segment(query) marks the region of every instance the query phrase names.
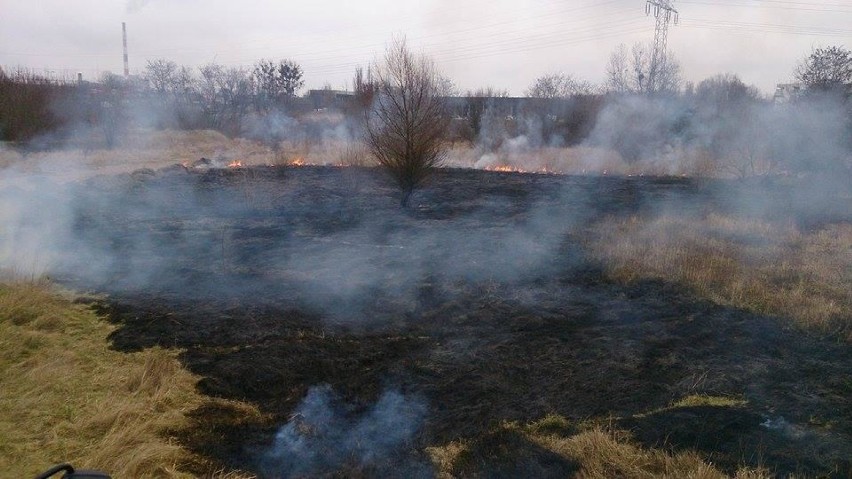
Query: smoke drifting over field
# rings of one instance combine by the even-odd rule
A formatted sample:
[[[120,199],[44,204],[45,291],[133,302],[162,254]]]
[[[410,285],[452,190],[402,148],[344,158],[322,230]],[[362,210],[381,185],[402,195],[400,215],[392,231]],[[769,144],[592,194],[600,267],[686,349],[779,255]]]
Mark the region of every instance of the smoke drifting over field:
[[[572,173],[598,173],[740,177],[759,175],[793,175],[832,171],[848,175],[852,165],[852,122],[849,103],[835,96],[818,96],[791,103],[771,103],[755,99],[730,99],[721,92],[697,92],[691,96],[654,97],[623,95],[606,96],[592,112],[572,110],[570,103],[559,111],[533,108],[511,118],[485,113],[473,152],[466,160],[476,168],[510,167],[515,170]],[[579,117],[585,118],[581,124],[572,123]],[[453,158],[456,163],[465,163],[463,158]]]
[[[546,186],[551,197],[519,206],[510,198],[481,199],[474,196],[457,205],[441,205],[437,192],[423,192],[421,210],[410,213],[396,210],[392,201],[393,189],[371,170],[355,170],[348,173],[307,169],[267,168],[240,171],[210,170],[190,173],[178,167],[159,173],[140,172],[115,178],[97,177],[82,183],[55,183],[45,178],[7,173],[3,187],[3,267],[25,274],[48,274],[116,292],[154,290],[198,297],[255,294],[259,300],[286,297],[341,320],[360,322],[360,305],[381,296],[407,302],[416,300],[421,282],[432,278],[440,284],[464,281],[480,282],[495,280],[508,283],[530,279],[552,266],[564,234],[583,214],[584,197],[569,200],[571,212],[559,209],[564,194],[553,181]],[[344,192],[353,184],[381,192],[379,196],[349,196]],[[266,190],[277,183],[280,191]]]
[[[290,421],[279,429],[271,446],[262,457],[260,469],[270,477],[314,477],[332,473],[344,466],[356,469],[365,469],[384,477],[432,477],[433,473],[428,465],[415,460],[410,449],[413,441],[427,415],[427,408],[420,399],[408,397],[397,391],[385,391],[376,402],[361,414],[348,411],[349,407],[336,398],[330,386],[312,387],[294,412]]]
[[[438,171],[431,184],[415,194],[411,209],[399,209],[394,186],[377,169],[273,166],[195,168],[180,166],[105,176],[64,163],[69,172],[21,157],[0,172],[0,267],[25,276],[47,275],[78,289],[109,293],[114,300],[135,295],[197,305],[231,313],[236,304],[249,311],[247,322],[266,307],[276,314],[297,310],[306,318],[299,328],[391,334],[424,320],[421,312],[447,307],[427,319],[441,324],[479,320],[492,298],[513,305],[485,349],[477,331],[437,335],[435,351],[408,359],[412,365],[435,360],[442,375],[476,359],[476,355],[528,353],[515,333],[540,327],[560,355],[577,325],[565,326],[565,321],[608,321],[624,328],[658,312],[644,302],[636,307],[625,298],[609,298],[581,283],[586,273],[601,282],[600,265],[590,258],[583,234],[608,219],[676,217],[685,222],[728,213],[744,221],[772,221],[808,229],[851,220],[847,115],[837,103],[756,104],[736,117],[680,100],[616,97],[605,100],[586,136],[570,143],[544,117],[487,117],[467,166],[486,169],[508,164],[519,170],[587,172],[588,176],[524,175],[449,169]],[[429,400],[393,388],[402,377],[380,371],[392,388],[379,387],[364,404],[313,381],[290,418],[256,459],[258,471],[273,477],[298,477],[349,468],[426,477],[433,472],[408,451],[428,424],[434,401],[448,385],[433,386]],[[358,129],[342,115],[292,116],[276,113],[245,120],[242,133],[272,147],[280,142],[353,142]],[[602,172],[678,174],[704,171],[705,166],[712,176],[744,176],[745,180],[607,177]],[[510,402],[505,417],[547,402],[516,405],[500,384],[498,392],[479,384],[468,399],[481,402],[486,390]],[[649,221],[650,229],[636,228],[635,235],[652,244],[665,244],[668,232],[654,229],[662,222]],[[625,339],[624,363],[652,350],[629,332]],[[673,394],[654,383],[658,395],[685,394],[689,367],[672,373]],[[473,291],[482,292],[483,301],[454,316]],[[740,385],[721,376],[708,381],[726,391]],[[738,235],[721,227],[705,231],[709,237]],[[551,371],[589,358],[561,357],[565,362]],[[220,326],[206,323],[189,327],[207,328],[217,337]],[[609,372],[635,379],[616,367]],[[250,332],[265,340],[265,329]],[[586,386],[600,378],[590,373]],[[459,385],[472,379],[458,375]],[[235,355],[251,349],[234,347]],[[748,236],[743,242],[766,240]]]
[[[216,295],[226,292],[265,291],[273,281],[286,282],[298,302],[355,320],[360,302],[381,292],[413,302],[421,282],[431,277],[442,283],[498,280],[508,284],[524,282],[553,266],[553,257],[565,258],[564,235],[602,212],[595,206],[597,192],[541,178],[546,186],[537,196],[487,196],[488,185],[471,185],[479,193],[453,192],[451,201],[440,188],[419,194],[420,206],[407,214],[383,203],[392,190],[378,173],[356,169],[347,175],[330,175],[328,185],[316,174],[301,178],[283,169],[245,169],[202,172],[178,167],[156,172],[145,170],[113,178],[97,177],[80,182],[59,180],[63,171],[44,167],[33,160],[20,158],[2,171],[3,225],[0,266],[26,274],[70,276],[92,286],[122,287],[141,290],[153,287]],[[466,155],[466,166],[552,172],[663,174],[705,173],[711,176],[805,177],[783,193],[788,209],[806,217],[837,209],[836,196],[848,198],[850,187],[850,124],[847,103],[821,97],[788,104],[769,104],[752,99],[733,104],[725,97],[699,92],[691,97],[606,96],[585,128],[588,133],[567,146],[565,116],[588,110],[592,103],[534,104],[511,119],[494,109],[484,109],[476,143]],[[343,114],[315,113],[296,118],[281,110],[248,117],[242,124],[243,134],[277,151],[282,143],[306,145],[332,143],[354,146],[360,134],[357,122]],[[730,191],[721,194],[731,209],[763,216],[778,210],[777,198],[763,199]],[[131,114],[144,124],[157,124],[159,114],[145,107]],[[256,176],[281,182],[279,191],[257,191]],[[658,204],[648,199],[641,206],[645,212],[672,210],[670,198]],[[82,166],[65,164],[74,178],[89,176]],[[184,285],[186,268],[197,269],[191,285]],[[249,240],[255,231],[263,231],[263,241]],[[66,144],[78,145],[88,140],[71,137]],[[378,196],[362,195],[365,188],[378,192]],[[191,263],[203,256],[203,268]],[[713,194],[699,201],[715,201]]]

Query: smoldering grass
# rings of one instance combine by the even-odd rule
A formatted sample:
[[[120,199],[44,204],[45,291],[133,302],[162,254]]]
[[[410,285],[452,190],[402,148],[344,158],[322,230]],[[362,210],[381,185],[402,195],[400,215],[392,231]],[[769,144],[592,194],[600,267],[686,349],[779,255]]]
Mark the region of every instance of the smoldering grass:
[[[360,471],[375,470],[380,476],[409,477],[430,477],[428,465],[409,455],[407,451],[426,418],[427,407],[420,397],[406,395],[396,390],[386,390],[363,414],[353,414],[351,405],[344,403],[327,384],[311,388],[288,422],[279,429],[272,444],[260,459],[260,467],[264,474],[274,477],[303,477],[320,476],[347,471],[361,475]]]
[[[246,138],[229,138],[221,133],[209,130],[176,131],[139,128],[133,130],[126,140],[112,149],[89,145],[83,134],[66,141],[63,148],[23,153],[14,148],[0,147],[0,170],[13,167],[20,172],[54,176],[73,181],[95,175],[128,173],[143,168],[164,168],[178,164],[190,164],[202,158],[225,158],[226,162],[239,161],[244,165],[286,166],[296,164],[324,165],[367,166],[373,165],[372,159],[358,142],[344,138],[326,138],[314,141],[300,140],[283,140],[274,148],[260,141]]]

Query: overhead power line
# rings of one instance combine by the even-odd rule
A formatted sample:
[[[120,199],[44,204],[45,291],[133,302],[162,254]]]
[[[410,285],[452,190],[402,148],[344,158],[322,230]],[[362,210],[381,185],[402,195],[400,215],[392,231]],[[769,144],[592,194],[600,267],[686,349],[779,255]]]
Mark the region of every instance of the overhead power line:
[[[784,1],[770,2],[766,0],[757,4],[753,1],[740,0],[726,1],[681,0],[681,4],[704,5],[718,7],[739,7],[752,9],[756,8],[767,9],[787,10],[807,12],[842,13],[852,14],[852,4],[834,4],[818,3],[788,2]]]
[[[527,6],[514,9],[515,17],[507,19],[505,10],[483,10],[482,15],[457,17],[436,30],[419,36],[409,36],[410,42],[442,62],[454,62],[520,53],[634,35],[641,31],[641,20],[631,18],[628,10],[620,8],[624,1],[612,0],[599,2],[567,3],[563,0],[546,1],[547,10],[530,12]],[[215,50],[201,46],[190,48],[134,50],[135,55],[151,58],[166,52],[183,53],[199,52],[199,56],[210,58],[215,54],[220,65],[250,67],[257,58],[250,51],[262,56],[275,49],[298,61],[314,74],[333,74],[349,71],[369,60],[384,49],[381,32],[366,32],[345,37],[315,39],[313,34],[291,43],[272,44],[274,37],[243,42],[244,47]],[[682,26],[689,29],[723,30],[751,34],[801,35],[835,37],[852,37],[852,29],[837,27],[775,24],[766,22],[744,22],[699,18],[693,14],[683,19]],[[819,3],[802,0],[721,0],[714,2],[703,0],[681,0],[684,4],[768,8],[807,11],[836,10],[846,14],[848,3],[837,0],[831,3]],[[648,5],[655,18],[655,64],[659,64],[667,48],[669,23],[674,23],[674,0],[651,0]],[[15,52],[0,52],[0,62],[13,63],[15,58],[59,56],[67,58],[118,58],[116,54]],[[95,69],[62,67],[53,70],[91,71]],[[486,5],[488,1],[468,0]]]

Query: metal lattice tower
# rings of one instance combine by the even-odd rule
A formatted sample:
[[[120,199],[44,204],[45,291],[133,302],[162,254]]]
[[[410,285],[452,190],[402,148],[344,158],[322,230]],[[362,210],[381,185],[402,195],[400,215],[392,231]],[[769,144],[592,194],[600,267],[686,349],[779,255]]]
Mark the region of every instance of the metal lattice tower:
[[[678,24],[678,11],[673,7],[674,0],[646,0],[646,15],[654,15],[656,22],[653,49],[649,71],[647,86],[648,91],[652,92],[656,90],[657,86],[657,78],[661,68],[666,60],[666,53],[668,28],[671,23]]]

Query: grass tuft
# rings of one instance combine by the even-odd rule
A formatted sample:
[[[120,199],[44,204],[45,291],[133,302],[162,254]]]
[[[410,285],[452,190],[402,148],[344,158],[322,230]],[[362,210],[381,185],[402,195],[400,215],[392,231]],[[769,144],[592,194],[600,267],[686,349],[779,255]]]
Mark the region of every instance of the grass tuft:
[[[789,318],[804,329],[852,341],[852,224],[830,225],[818,231],[800,231],[793,225],[727,217],[718,215],[709,215],[702,219],[667,216],[648,218],[635,216],[625,219],[611,218],[597,225],[589,237],[588,248],[607,267],[608,273],[615,280],[628,283],[648,279],[657,279],[678,283],[690,288],[702,297],[720,304],[741,308],[757,313]]]
[[[568,476],[592,479],[606,479],[614,477],[655,479],[660,478],[721,479],[729,477],[694,451],[671,452],[665,450],[640,447],[633,442],[629,433],[603,425],[578,425],[581,429],[567,432],[570,421],[557,415],[551,415],[525,426],[515,422],[505,423],[493,431],[481,437],[464,441],[455,441],[440,447],[432,447],[427,450],[439,477],[446,478],[488,475],[488,467],[498,462],[506,470],[532,470],[541,465],[562,464]],[[761,479],[771,477],[770,472],[759,468],[740,468],[734,476],[738,479]]]
[[[109,348],[107,338],[113,328],[84,306],[76,304],[41,282],[14,282],[0,285],[0,407],[0,477],[31,477],[57,463],[70,462],[77,467],[105,470],[114,477],[194,477],[185,471],[185,466],[196,459],[181,446],[172,434],[188,424],[187,414],[206,401],[195,389],[197,378],[182,368],[176,357],[177,352],[156,348],[130,354],[120,353]],[[221,472],[217,477],[240,477],[235,473]]]
[[[671,408],[697,407],[701,406],[720,407],[740,407],[744,406],[748,403],[743,399],[724,396],[698,395],[689,395],[673,403]]]

